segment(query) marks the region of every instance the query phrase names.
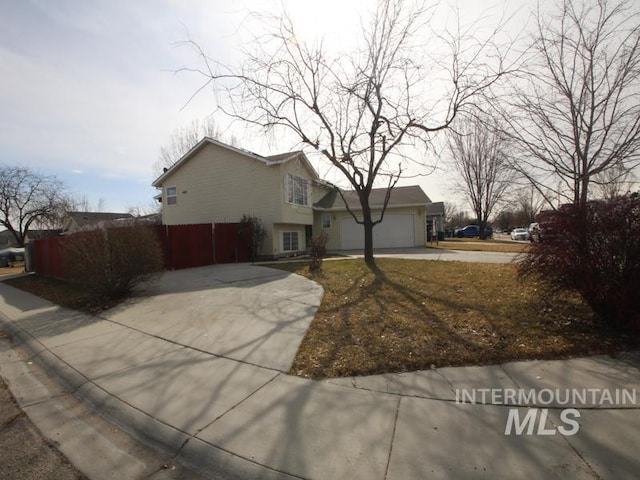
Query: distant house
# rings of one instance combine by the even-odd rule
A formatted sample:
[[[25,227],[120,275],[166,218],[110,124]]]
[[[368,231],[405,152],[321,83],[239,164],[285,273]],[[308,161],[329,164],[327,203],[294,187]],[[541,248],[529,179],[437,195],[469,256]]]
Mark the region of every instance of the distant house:
[[[444,238],[445,211],[444,202],[434,202],[427,205],[427,240],[445,239]]]
[[[62,235],[70,234],[79,230],[87,229],[98,226],[104,223],[135,218],[131,213],[126,213],[92,212],[68,212],[63,221],[61,232]]]
[[[158,198],[162,204],[162,224],[169,225],[199,223],[238,223],[244,214],[254,215],[261,219],[267,231],[262,254],[275,257],[305,251],[309,238],[323,230],[328,233],[328,249],[362,249],[364,245],[363,227],[353,220],[336,188],[321,179],[303,152],[297,151],[271,156],[264,156],[228,145],[209,138],[204,138],[177,162],[153,182],[153,186],[162,190]],[[431,202],[419,186],[394,188],[382,223],[374,228],[374,246],[378,248],[393,247],[425,246],[426,205]],[[371,194],[371,204],[374,210],[374,215],[378,215],[384,202],[385,189],[374,189]],[[357,214],[362,210],[355,193],[347,190],[344,194],[350,209]]]
[[[60,235],[63,231],[60,229],[45,229],[43,230],[28,230],[25,236],[25,244],[33,241],[41,239]]]
[[[0,232],[0,250],[15,246],[15,240],[13,236],[9,230],[4,230]]]

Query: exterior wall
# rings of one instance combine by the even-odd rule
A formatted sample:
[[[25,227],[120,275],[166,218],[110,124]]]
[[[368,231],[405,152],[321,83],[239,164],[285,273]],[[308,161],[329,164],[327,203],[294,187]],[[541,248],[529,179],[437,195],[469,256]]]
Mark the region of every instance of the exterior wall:
[[[319,232],[323,230],[328,234],[327,250],[339,250],[341,247],[341,223],[343,218],[351,218],[351,215],[346,211],[331,211],[331,229],[321,229],[321,211],[317,211],[314,223],[314,232]],[[415,246],[426,246],[426,228],[425,230],[426,220],[425,207],[417,207],[397,208],[389,207],[385,213],[385,217],[389,214],[414,214]],[[373,215],[374,220],[378,219],[380,214],[380,210],[374,210]],[[356,215],[359,215],[360,211],[355,211]],[[373,228],[380,228],[380,225]]]
[[[299,252],[306,251],[306,245],[305,226],[300,224],[273,224],[274,254],[276,256],[285,256],[294,254],[297,252],[285,251],[283,250],[282,239],[282,232],[298,232]]]
[[[304,225],[313,225],[314,215],[311,205],[314,199],[313,175],[302,162],[293,160],[285,163],[269,166],[258,160],[214,144],[207,144],[189,160],[163,181],[162,194],[162,223],[169,225],[178,224],[238,222],[244,214],[257,215],[263,222],[268,233],[262,251],[262,255],[281,255],[282,251],[280,231],[295,231],[291,228],[276,230],[275,224],[294,225],[299,233],[301,249],[305,249],[306,242]],[[287,173],[306,179],[309,183],[311,203],[307,206],[289,204],[285,199]],[[166,187],[177,187],[176,205],[167,205]]]
[[[225,148],[212,144],[207,144],[192,158],[178,169],[164,181],[162,195],[163,204],[162,215],[163,224],[172,225],[177,224],[238,222],[244,214],[254,214],[264,222],[268,234],[261,252],[266,255],[274,254],[273,233],[272,224],[281,221],[283,200],[281,174],[279,166],[267,166],[262,162]],[[170,186],[175,186],[177,190],[177,200],[175,205],[167,205],[166,190]]]

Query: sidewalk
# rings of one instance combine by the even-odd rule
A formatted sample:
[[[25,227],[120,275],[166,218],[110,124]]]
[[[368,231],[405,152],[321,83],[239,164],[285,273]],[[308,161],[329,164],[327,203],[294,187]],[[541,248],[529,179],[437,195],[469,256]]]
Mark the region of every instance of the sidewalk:
[[[126,307],[101,319],[61,308],[0,282],[0,327],[10,332],[48,371],[60,377],[68,389],[100,410],[104,416],[141,440],[171,453],[179,460],[210,478],[267,479],[410,479],[433,478],[569,478],[636,479],[640,468],[640,407],[637,403],[612,407],[598,402],[579,407],[579,431],[574,435],[504,435],[511,405],[456,404],[455,389],[634,389],[640,398],[640,354],[632,353],[613,358],[604,356],[562,361],[517,362],[498,366],[435,369],[421,372],[313,381],[287,375],[277,365],[262,365],[257,349],[245,352],[252,361],[209,352],[194,330],[178,342],[158,324],[153,327],[151,311],[146,321],[140,321],[142,306],[135,310],[137,318],[128,318]],[[569,426],[561,416],[566,405],[540,405],[549,409],[545,432],[556,426]],[[532,409],[517,407],[521,419]]]

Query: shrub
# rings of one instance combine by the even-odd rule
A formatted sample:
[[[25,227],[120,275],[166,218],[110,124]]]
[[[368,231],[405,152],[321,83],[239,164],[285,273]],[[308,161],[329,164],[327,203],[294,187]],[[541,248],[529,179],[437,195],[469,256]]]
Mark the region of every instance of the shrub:
[[[637,193],[609,200],[592,201],[583,206],[566,205],[556,212],[546,212],[539,220],[541,232],[541,242],[532,245],[530,251],[519,265],[520,273],[525,276],[537,276],[553,288],[577,291],[590,306],[600,320],[617,328],[634,329],[640,331],[640,296],[637,289],[640,284],[640,198]]]
[[[68,236],[63,245],[63,257],[66,278],[70,281],[82,284],[97,293],[106,297],[118,297],[127,294],[137,285],[154,280],[160,275],[163,269],[163,256],[157,235],[152,226],[138,223],[128,223],[124,225],[109,223],[96,229],[78,232]]]
[[[323,259],[326,253],[326,245],[328,238],[327,232],[322,231],[319,235],[311,238],[309,242],[309,254],[311,258],[309,267],[309,271],[313,274],[317,274],[321,273]]]
[[[244,240],[249,247],[251,252],[251,261],[253,262],[260,255],[267,233],[263,223],[260,219],[254,215],[250,215],[244,214],[240,222],[240,227],[238,231],[239,234]]]

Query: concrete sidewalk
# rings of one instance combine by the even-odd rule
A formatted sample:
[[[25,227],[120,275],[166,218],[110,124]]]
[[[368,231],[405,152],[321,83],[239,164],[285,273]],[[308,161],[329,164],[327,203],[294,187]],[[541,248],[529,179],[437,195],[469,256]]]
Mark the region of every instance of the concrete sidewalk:
[[[268,479],[332,479],[511,478],[569,478],[636,479],[640,470],[638,455],[640,448],[640,354],[632,353],[615,358],[605,356],[563,361],[516,362],[499,366],[435,369],[424,372],[312,381],[285,374],[291,355],[278,349],[298,340],[302,325],[315,310],[321,294],[309,281],[261,267],[240,266],[194,272],[176,272],[157,287],[98,318],[67,310],[0,283],[0,321],[32,353],[32,357],[64,381],[68,389],[100,410],[107,418],[142,440],[164,450],[209,478]],[[637,399],[624,405],[602,404],[600,396],[578,406],[579,431],[573,436],[560,435],[552,426],[570,426],[561,415],[567,406],[557,401],[538,405],[549,409],[547,421],[531,435],[504,435],[510,411],[516,410],[522,420],[531,409],[491,397],[488,404],[456,403],[456,391],[553,389],[635,390]],[[205,324],[208,314],[217,323],[225,321],[215,313],[223,310],[245,326],[221,341],[225,328]],[[249,309],[235,303],[247,301],[255,293],[258,297]],[[245,331],[248,341],[239,342]]]
[[[376,249],[375,254],[377,258],[394,258],[418,260],[451,261],[479,263],[499,263],[506,264],[514,262],[520,254],[516,253],[462,250],[453,250],[419,247],[413,247],[411,248],[400,248]],[[345,257],[360,258],[365,256],[362,250],[347,250],[345,251],[332,252]]]

